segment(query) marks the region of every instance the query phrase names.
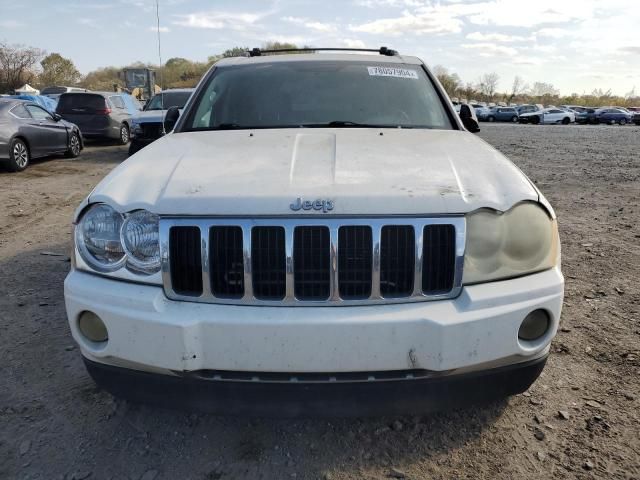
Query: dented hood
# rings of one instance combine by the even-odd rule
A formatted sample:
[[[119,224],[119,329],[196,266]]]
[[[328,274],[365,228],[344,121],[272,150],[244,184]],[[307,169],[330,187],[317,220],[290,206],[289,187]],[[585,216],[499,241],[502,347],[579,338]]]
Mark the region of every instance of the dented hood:
[[[464,213],[484,207],[505,211],[521,200],[538,200],[537,191],[519,169],[492,147],[474,135],[463,131],[412,129],[343,129],[286,129],[189,132],[170,134],[137,153],[111,172],[90,195],[89,202],[105,202],[122,211],[144,208],[161,215],[240,215],[244,216],[305,214],[310,215],[387,215],[406,214],[419,215]],[[290,207],[299,197],[303,201],[331,201],[333,208],[326,213],[321,209],[292,211]]]

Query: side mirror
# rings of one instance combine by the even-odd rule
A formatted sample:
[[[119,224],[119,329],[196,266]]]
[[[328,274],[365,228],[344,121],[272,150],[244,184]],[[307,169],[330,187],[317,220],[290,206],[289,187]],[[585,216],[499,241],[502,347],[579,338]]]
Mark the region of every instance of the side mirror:
[[[472,133],[476,133],[480,131],[479,123],[474,109],[470,105],[466,104],[461,104],[460,112],[459,114],[461,119],[464,126],[468,131]]]
[[[164,129],[167,133],[171,131],[175,126],[179,118],[180,114],[178,107],[172,105],[167,111],[165,115],[164,122]]]
[[[61,120],[62,118],[59,114],[55,113],[52,113],[52,116],[53,120],[57,122]]]

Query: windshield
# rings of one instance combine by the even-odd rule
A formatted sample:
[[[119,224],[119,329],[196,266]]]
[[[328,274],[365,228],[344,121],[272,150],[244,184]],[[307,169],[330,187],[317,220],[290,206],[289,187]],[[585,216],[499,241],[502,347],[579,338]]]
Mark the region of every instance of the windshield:
[[[191,92],[167,92],[165,93],[157,94],[150,101],[145,110],[165,110],[171,107],[177,107],[181,109],[183,108],[191,95]]]
[[[419,65],[399,64],[380,66],[373,57],[371,62],[325,61],[298,61],[223,67],[213,73],[193,106],[183,129],[187,131],[221,129],[309,127],[387,127],[452,129],[452,124],[433,84]]]

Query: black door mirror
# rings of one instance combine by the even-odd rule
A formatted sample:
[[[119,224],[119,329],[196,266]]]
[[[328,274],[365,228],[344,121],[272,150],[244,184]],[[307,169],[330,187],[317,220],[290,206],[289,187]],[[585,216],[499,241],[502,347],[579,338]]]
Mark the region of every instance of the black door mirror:
[[[468,131],[472,133],[476,133],[480,131],[479,123],[474,109],[470,105],[466,104],[461,104],[460,112],[459,114],[461,119],[464,126]]]
[[[62,118],[59,114],[55,113],[52,113],[52,116],[53,120],[57,122],[61,120]]]
[[[165,115],[164,122],[164,129],[167,133],[171,131],[175,126],[179,118],[180,114],[179,108],[175,106],[171,106],[167,111]]]

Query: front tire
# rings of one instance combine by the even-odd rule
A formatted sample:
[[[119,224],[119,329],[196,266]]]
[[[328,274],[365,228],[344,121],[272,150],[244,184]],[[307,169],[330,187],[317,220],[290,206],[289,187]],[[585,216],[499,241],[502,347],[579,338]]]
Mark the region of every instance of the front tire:
[[[539,124],[540,122],[540,118],[539,116],[535,116],[531,118],[531,123],[535,125]]]
[[[129,143],[130,137],[130,133],[128,125],[126,123],[122,123],[120,127],[120,133],[119,142],[121,145],[125,145]]]
[[[494,122],[495,120],[496,119],[492,116],[490,116],[486,119],[490,122]]]
[[[517,116],[513,116],[511,119],[511,120],[513,123],[517,123],[518,122],[518,118]]]
[[[27,144],[22,139],[16,138],[11,142],[9,163],[8,167],[10,172],[18,172],[26,169],[30,162],[30,153]]]
[[[627,121],[627,120],[623,118],[621,119],[620,119],[618,123],[622,126],[626,125]]]
[[[563,117],[562,124],[565,125],[569,125],[570,123],[570,119],[569,117],[565,117],[564,119]]]
[[[77,132],[73,132],[69,141],[69,149],[65,153],[66,158],[76,158],[80,155],[81,149],[81,143],[80,138]]]

